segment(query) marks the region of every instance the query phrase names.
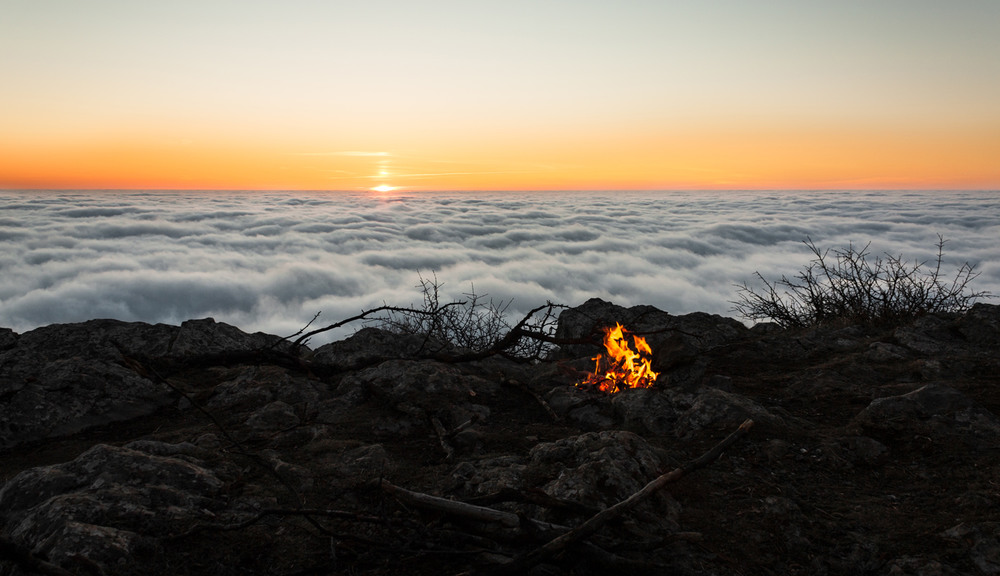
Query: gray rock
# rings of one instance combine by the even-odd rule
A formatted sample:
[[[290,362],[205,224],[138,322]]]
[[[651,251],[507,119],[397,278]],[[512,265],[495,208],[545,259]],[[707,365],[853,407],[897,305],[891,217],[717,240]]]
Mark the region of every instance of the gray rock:
[[[867,360],[878,362],[894,361],[904,359],[910,356],[909,350],[900,346],[884,342],[872,342],[869,346],[865,356]]]
[[[0,328],[0,352],[8,350],[16,345],[19,335],[8,328]]]
[[[586,404],[570,410],[567,416],[568,420],[574,424],[582,430],[600,430],[609,428],[614,425],[614,420],[611,414],[605,409],[603,405],[591,404]]]
[[[166,350],[170,336],[169,327],[110,321],[92,321],[80,324],[46,326],[21,335],[14,346],[0,353],[0,448],[10,448],[24,442],[70,434],[89,428],[148,414],[171,403],[173,396],[168,388],[150,381],[121,363],[121,355],[112,342],[127,342],[133,346],[147,345],[156,350]]]
[[[134,358],[176,358],[188,355],[254,350],[278,339],[264,334],[249,335],[231,326],[207,319],[185,322],[181,327],[109,320],[94,320],[82,323],[45,326],[18,336],[12,343],[9,336],[4,340],[7,347],[0,352],[0,449],[10,448],[21,443],[71,434],[94,427],[147,415],[174,402],[174,394],[168,387],[142,376],[125,361],[123,353]]]
[[[177,329],[168,351],[168,355],[182,358],[208,354],[213,354],[237,351],[248,351],[265,349],[279,342],[280,337],[260,332],[250,334],[226,323],[218,322],[211,318],[184,321]],[[279,349],[286,349],[288,344],[278,346]]]
[[[844,458],[853,465],[875,468],[881,466],[886,463],[889,455],[889,451],[888,447],[874,439],[864,436],[849,436],[841,439],[839,447]]]
[[[941,538],[968,546],[968,553],[969,557],[980,573],[986,576],[995,576],[1000,575],[1000,522],[983,522],[970,524],[962,523],[946,530],[940,534]]]
[[[402,415],[402,421],[396,423],[382,422],[382,426],[387,426],[386,433],[402,432],[424,428],[428,416],[436,416],[449,428],[460,425],[474,416],[482,420],[489,416],[489,408],[480,402],[498,393],[499,384],[463,373],[454,366],[430,360],[388,360],[376,366],[353,373],[343,379],[337,389],[338,394],[358,399],[371,396],[392,406]],[[360,395],[358,389],[366,390]]]
[[[982,303],[977,303],[961,317],[956,322],[956,327],[959,333],[963,335],[966,342],[988,352],[1000,349],[1000,305],[993,305]]]
[[[205,405],[211,410],[230,413],[242,410],[257,410],[274,401],[280,401],[288,405],[303,406],[317,406],[325,392],[323,385],[311,379],[290,374],[283,368],[272,366],[253,366],[242,369],[235,377],[216,386],[211,397]]]
[[[884,573],[888,576],[957,576],[961,574],[949,566],[941,564],[940,562],[919,557],[907,556],[903,556],[889,562]]]
[[[513,489],[521,489],[525,482],[525,475],[528,469],[522,458],[515,456],[502,456],[471,460],[467,460],[456,465],[450,474],[450,479],[457,493],[471,497],[498,493],[504,490]]]
[[[298,425],[301,421],[294,408],[285,402],[279,401],[275,401],[252,413],[246,421],[246,425],[253,431],[259,434],[264,434],[288,429]]]
[[[323,345],[314,351],[311,358],[315,362],[336,367],[341,370],[363,368],[389,359],[411,359],[429,356],[431,353],[446,350],[446,346],[435,340],[416,334],[400,334],[373,327],[368,327],[360,330],[347,339]]]
[[[192,455],[203,453],[193,445],[174,445],[148,441],[132,443],[131,448],[96,445],[71,462],[25,470],[10,480],[0,491],[0,530],[20,545],[61,565],[68,566],[80,554],[106,569],[128,561],[138,546],[156,547],[153,538],[181,530],[195,520],[211,521],[211,511],[226,506],[221,494],[226,478]]]
[[[977,303],[962,315],[941,313],[923,316],[908,324],[897,329],[894,336],[900,345],[923,354],[940,354],[946,352],[993,354],[1000,346],[1000,306],[982,303]]]
[[[628,431],[601,431],[565,438],[555,442],[539,444],[530,451],[525,475],[550,478],[541,488],[549,495],[600,509],[607,508],[627,498],[665,471],[663,460],[643,438]],[[676,529],[680,507],[664,490],[639,505],[636,515],[649,522],[644,528],[649,532]]]
[[[381,443],[343,449],[343,447],[327,452],[318,452],[319,444],[311,449],[317,453],[318,462],[316,468],[329,478],[335,485],[352,486],[361,485],[392,474],[397,468]]]
[[[570,411],[584,404],[593,398],[592,396],[583,390],[574,386],[557,386],[549,391],[546,397],[546,401],[556,414],[562,417],[566,416]]]
[[[906,394],[876,399],[855,417],[855,423],[864,429],[900,432],[904,431],[929,435],[964,433],[993,437],[1000,434],[1000,419],[957,390],[940,384],[928,384]]]
[[[920,354],[940,354],[949,350],[954,350],[953,341],[954,337],[948,328],[955,317],[935,314],[921,317],[912,322],[897,329],[894,334],[895,340],[902,346]]]
[[[641,434],[651,434],[657,436],[667,436],[673,434],[678,415],[673,404],[665,392],[655,389],[630,389],[614,395],[611,400],[616,415],[626,429]]]
[[[690,438],[696,433],[706,428],[721,429],[732,429],[739,425],[747,418],[753,419],[756,425],[782,428],[787,425],[783,418],[774,414],[747,397],[713,388],[703,388],[688,409],[678,415],[674,432],[678,438]]]

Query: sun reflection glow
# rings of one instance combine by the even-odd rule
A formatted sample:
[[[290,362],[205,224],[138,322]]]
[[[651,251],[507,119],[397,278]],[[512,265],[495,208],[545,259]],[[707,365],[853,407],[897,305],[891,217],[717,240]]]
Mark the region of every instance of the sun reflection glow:
[[[372,190],[378,192],[388,192],[392,191],[396,189],[397,188],[392,186],[386,185],[378,185],[380,186],[373,187]]]

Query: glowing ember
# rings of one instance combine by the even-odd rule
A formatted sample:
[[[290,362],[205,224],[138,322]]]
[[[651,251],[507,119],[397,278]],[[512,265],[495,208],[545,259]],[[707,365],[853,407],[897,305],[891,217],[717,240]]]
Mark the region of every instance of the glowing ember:
[[[626,336],[629,332],[617,323],[615,328],[605,328],[604,346],[607,354],[600,354],[594,358],[596,363],[594,372],[577,386],[595,386],[603,392],[615,393],[628,388],[650,388],[659,374],[652,371],[650,363],[652,355],[651,349],[643,337],[631,335],[632,347],[629,346]]]

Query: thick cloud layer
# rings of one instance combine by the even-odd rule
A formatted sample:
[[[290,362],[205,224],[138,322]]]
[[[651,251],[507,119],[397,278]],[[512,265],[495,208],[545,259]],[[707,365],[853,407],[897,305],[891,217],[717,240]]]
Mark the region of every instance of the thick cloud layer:
[[[417,194],[210,192],[128,193],[0,192],[0,325],[20,332],[45,324],[105,317],[168,323],[209,316],[251,330],[290,335],[321,310],[320,326],[384,303],[407,305],[421,302],[418,274],[436,275],[450,298],[472,290],[498,300],[513,299],[513,317],[548,300],[574,306],[595,295],[623,305],[650,304],[673,313],[700,311],[730,315],[737,282],[752,281],[755,270],[772,279],[798,271],[811,258],[804,239],[832,249],[869,243],[874,254],[886,252],[913,260],[933,260],[938,233],[948,239],[945,256],[949,274],[966,260],[982,271],[972,288],[1000,293],[1000,196],[986,192],[823,192],[421,193]]]

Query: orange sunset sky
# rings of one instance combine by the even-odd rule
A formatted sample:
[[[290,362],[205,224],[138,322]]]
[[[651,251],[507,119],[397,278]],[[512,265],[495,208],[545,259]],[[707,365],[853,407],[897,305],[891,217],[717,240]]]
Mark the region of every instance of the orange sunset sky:
[[[1000,189],[1000,2],[994,0],[682,1],[464,1],[176,0],[150,3],[127,0],[0,0],[0,188],[332,189],[366,190],[381,186],[405,189],[898,189]]]

